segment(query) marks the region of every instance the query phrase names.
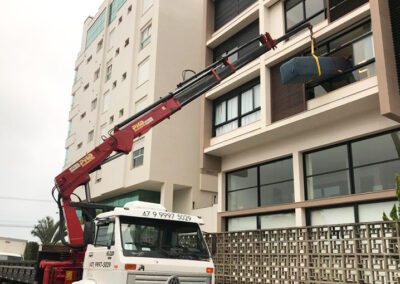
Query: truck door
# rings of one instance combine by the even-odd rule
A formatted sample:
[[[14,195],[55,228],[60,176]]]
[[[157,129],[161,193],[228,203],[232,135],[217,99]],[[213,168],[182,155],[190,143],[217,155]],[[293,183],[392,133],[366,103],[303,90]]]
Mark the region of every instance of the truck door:
[[[96,283],[112,283],[114,279],[113,278],[113,270],[112,268],[116,252],[115,245],[115,224],[114,220],[104,220],[97,223],[96,235],[94,243],[87,255],[89,259],[89,265],[87,275],[87,279],[91,279],[96,280]]]

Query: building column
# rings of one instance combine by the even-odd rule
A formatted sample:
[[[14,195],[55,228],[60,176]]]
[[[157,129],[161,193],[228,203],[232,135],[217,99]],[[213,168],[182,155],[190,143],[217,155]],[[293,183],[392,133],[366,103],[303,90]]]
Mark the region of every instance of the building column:
[[[304,183],[303,166],[303,156],[301,152],[295,152],[291,155],[293,155],[293,167],[294,189],[294,201],[297,202],[301,202],[305,201]],[[305,209],[303,208],[296,208],[295,210],[296,222],[296,226],[306,226]]]
[[[174,192],[173,188],[173,184],[168,183],[164,183],[161,188],[160,204],[164,206],[168,211],[173,211],[173,196]]]

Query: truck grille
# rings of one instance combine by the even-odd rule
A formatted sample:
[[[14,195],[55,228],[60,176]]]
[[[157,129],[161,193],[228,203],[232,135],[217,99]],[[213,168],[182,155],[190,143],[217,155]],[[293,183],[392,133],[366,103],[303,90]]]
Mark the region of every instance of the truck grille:
[[[180,284],[207,284],[211,283],[211,278],[207,275],[185,274],[176,274],[164,273],[166,274],[158,273],[136,273],[134,274],[128,274],[128,279],[127,284],[166,284],[169,278],[173,275],[177,276],[179,280]]]

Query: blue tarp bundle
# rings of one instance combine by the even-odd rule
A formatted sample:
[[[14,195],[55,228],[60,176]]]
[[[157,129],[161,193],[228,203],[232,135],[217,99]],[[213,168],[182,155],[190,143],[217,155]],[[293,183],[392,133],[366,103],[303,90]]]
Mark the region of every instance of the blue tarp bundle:
[[[335,57],[318,57],[320,63],[321,71],[321,76],[318,76],[318,71],[316,61],[312,56],[306,56],[302,57],[296,57],[283,64],[280,68],[281,78],[283,84],[298,83],[306,83],[313,80],[322,80],[326,78],[330,77],[334,75],[340,74],[347,69],[352,67],[351,61],[347,60],[343,58]]]

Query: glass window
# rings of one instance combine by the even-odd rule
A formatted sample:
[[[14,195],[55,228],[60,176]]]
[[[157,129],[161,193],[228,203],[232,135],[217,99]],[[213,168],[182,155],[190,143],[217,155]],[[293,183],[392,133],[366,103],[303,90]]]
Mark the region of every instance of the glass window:
[[[271,229],[280,228],[295,227],[295,215],[294,211],[289,213],[285,213],[271,214],[260,216],[261,229]]]
[[[392,160],[396,159],[400,159],[400,132],[397,131],[392,133],[383,135],[352,143],[352,148],[353,162],[354,166],[360,166]],[[376,150],[379,149],[379,151]]]
[[[374,191],[379,191],[387,189],[395,189],[395,176],[399,173],[400,165],[400,160],[394,161],[356,168],[354,169],[355,191],[357,193],[369,192]]]
[[[314,25],[322,21],[326,18],[325,13],[325,1],[321,0],[287,0],[285,3],[285,9],[286,29],[287,31],[306,22],[309,22]]]
[[[273,162],[260,166],[260,181],[261,185],[276,183],[284,181],[293,180],[293,170],[292,159],[290,158],[291,159],[287,159],[279,161]]]
[[[239,190],[227,193],[228,202],[227,206],[229,211],[230,210],[237,210],[249,208],[254,208],[258,206],[257,195],[257,188],[255,187],[253,188]]]
[[[335,171],[340,170],[346,169],[349,167],[347,151],[347,147],[347,145],[340,146],[316,152],[311,153],[306,155],[306,167],[307,175],[313,175]]]
[[[259,206],[287,203],[293,202],[294,198],[293,172],[292,165],[292,158],[282,160],[246,169],[233,172],[226,175],[227,185],[227,210],[235,210],[247,208],[253,208]]]
[[[257,228],[257,217],[255,216],[248,216],[250,217],[245,217],[229,218],[228,221],[228,231],[235,231],[252,230],[256,230]]]
[[[294,200],[294,186],[293,181],[287,181],[289,182],[276,183],[276,184],[261,186],[260,189],[260,198],[261,206],[268,205],[288,203],[292,203]]]
[[[354,223],[355,221],[354,211],[354,207],[351,206],[349,207],[332,208],[311,210],[311,226],[328,225],[341,224],[350,223]]]
[[[106,10],[105,8],[101,13],[88,30],[86,36],[86,48],[91,44],[104,29],[105,26]]]
[[[118,11],[119,11],[126,1],[127,0],[113,0],[113,1],[110,6],[109,17],[109,23],[111,23],[116,17]]]
[[[358,206],[359,214],[359,222],[369,222],[382,221],[383,219],[383,213],[389,214],[393,207],[396,203],[395,201],[389,201],[387,202],[371,203],[365,204],[361,204]]]
[[[112,72],[112,65],[113,64],[109,63],[106,68],[106,81],[107,81],[111,78]]]
[[[121,237],[123,252],[124,256],[132,256],[156,258],[181,259],[188,260],[208,261],[210,258],[205,242],[198,224],[187,222],[181,222],[166,220],[126,217],[121,217]]]
[[[240,87],[220,98],[214,103],[214,127],[215,137],[231,131],[239,127],[247,125],[260,119],[261,112],[260,107],[260,92],[259,79],[256,80]]]
[[[350,182],[349,175],[348,171],[343,171],[315,176],[307,177],[307,198],[312,199],[325,198],[350,194]]]
[[[110,246],[114,244],[114,224],[113,222],[109,222],[103,224],[99,223],[97,228],[97,232],[95,241],[95,245],[98,246]]]
[[[135,168],[139,166],[143,165],[144,155],[144,147],[141,148],[133,152],[133,168]]]
[[[142,49],[146,46],[151,42],[151,29],[152,25],[150,24],[149,24],[142,30],[141,35],[141,49]]]
[[[149,80],[150,70],[150,63],[149,58],[148,58],[139,64],[138,69],[138,79],[137,86],[139,86]]]
[[[92,141],[94,137],[94,130],[92,130],[88,133],[88,137],[87,141],[88,143]]]
[[[228,190],[228,191],[232,191],[240,189],[248,188],[257,186],[257,169],[256,167],[248,169],[242,170],[227,174]]]

